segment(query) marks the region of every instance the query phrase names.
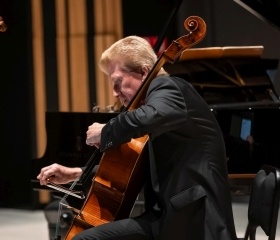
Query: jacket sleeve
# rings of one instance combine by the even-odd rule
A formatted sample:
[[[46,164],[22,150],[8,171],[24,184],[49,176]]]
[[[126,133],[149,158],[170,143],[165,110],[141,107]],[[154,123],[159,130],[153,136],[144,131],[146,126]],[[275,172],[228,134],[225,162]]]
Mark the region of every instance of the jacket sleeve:
[[[101,137],[100,150],[103,151],[110,147],[127,142],[134,138],[140,137],[148,134],[151,139],[163,133],[178,128],[187,121],[187,111],[183,96],[178,86],[167,76],[154,78],[148,89],[145,104],[138,108],[137,109],[120,113],[117,117],[112,119],[106,124],[102,130]]]

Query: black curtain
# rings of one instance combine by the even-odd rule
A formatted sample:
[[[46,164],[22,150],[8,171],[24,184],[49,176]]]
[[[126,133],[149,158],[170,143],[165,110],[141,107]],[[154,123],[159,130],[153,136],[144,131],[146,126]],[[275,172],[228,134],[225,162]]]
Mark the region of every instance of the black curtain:
[[[0,32],[0,120],[1,133],[0,135],[1,141],[0,184],[0,207],[19,208],[28,208],[32,207],[32,192],[30,184],[31,154],[32,155],[32,126],[35,126],[32,122],[33,106],[31,98],[32,94],[32,68],[31,33],[31,21],[30,0],[0,0],[0,14],[8,27],[7,32]]]

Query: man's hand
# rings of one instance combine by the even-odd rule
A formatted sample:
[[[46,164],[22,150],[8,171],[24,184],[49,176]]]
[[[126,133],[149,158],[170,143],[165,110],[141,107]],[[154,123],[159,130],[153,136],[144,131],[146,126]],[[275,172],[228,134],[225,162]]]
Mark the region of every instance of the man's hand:
[[[48,184],[48,180],[56,184],[63,184],[68,183],[75,180],[79,177],[80,177],[82,173],[82,169],[78,167],[72,168],[63,166],[55,163],[46,167],[42,168],[40,173],[37,177],[38,180],[40,180],[40,185],[44,185]]]
[[[99,148],[101,139],[101,134],[102,128],[103,128],[105,124],[95,123],[94,123],[88,127],[88,131],[86,133],[87,135],[86,144],[92,146],[97,146],[95,147]]]

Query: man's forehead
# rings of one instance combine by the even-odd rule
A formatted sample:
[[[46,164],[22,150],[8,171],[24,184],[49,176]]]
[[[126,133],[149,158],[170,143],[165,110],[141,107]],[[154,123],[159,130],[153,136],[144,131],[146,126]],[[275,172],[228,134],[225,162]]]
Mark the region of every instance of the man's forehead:
[[[111,76],[113,73],[113,72],[118,71],[122,70],[121,69],[121,63],[118,61],[111,61],[110,65],[109,66],[109,72]]]

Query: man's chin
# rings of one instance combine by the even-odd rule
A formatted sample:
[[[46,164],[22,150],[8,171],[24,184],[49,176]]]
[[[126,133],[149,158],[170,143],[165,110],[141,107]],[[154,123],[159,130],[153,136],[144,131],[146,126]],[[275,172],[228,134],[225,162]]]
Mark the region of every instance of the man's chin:
[[[122,103],[124,107],[127,107],[129,102],[126,100],[124,101],[122,102],[124,103]]]

